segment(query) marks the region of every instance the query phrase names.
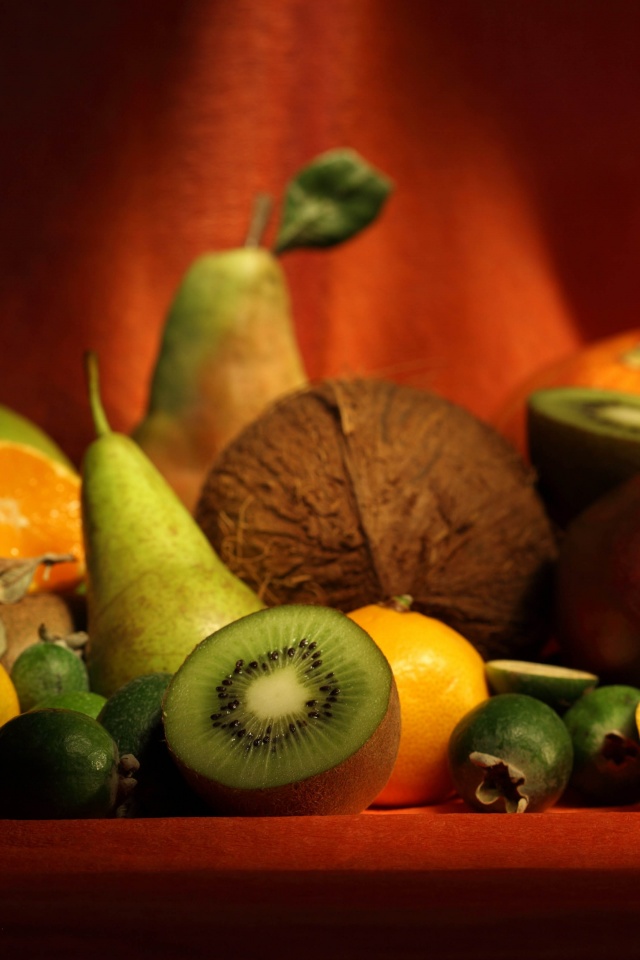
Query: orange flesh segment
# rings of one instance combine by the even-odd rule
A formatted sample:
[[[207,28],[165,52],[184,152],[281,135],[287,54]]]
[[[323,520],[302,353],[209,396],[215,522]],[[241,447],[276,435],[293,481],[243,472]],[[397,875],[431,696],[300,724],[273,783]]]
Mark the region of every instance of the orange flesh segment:
[[[46,553],[71,554],[76,558],[74,562],[38,567],[31,590],[64,591],[75,589],[83,579],[85,570],[82,534],[80,491],[81,487],[80,477],[32,448],[17,443],[0,442],[0,558],[23,558],[36,557]]]

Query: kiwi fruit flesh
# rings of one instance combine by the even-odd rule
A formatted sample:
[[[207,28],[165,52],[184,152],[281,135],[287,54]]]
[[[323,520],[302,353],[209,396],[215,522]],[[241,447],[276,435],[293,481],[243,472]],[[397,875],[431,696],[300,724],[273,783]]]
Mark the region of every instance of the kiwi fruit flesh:
[[[538,487],[550,514],[560,526],[565,526],[593,502],[640,470],[640,397],[619,391],[568,386],[538,390],[528,398],[527,421],[529,456],[538,477]]]
[[[170,681],[163,702],[163,722],[168,748],[190,786],[217,813],[227,815],[271,816],[356,814],[368,807],[386,784],[397,756],[400,733],[400,708],[394,677],[389,663],[367,632],[334,608],[309,605],[284,605],[247,615],[210,635],[196,647]]]

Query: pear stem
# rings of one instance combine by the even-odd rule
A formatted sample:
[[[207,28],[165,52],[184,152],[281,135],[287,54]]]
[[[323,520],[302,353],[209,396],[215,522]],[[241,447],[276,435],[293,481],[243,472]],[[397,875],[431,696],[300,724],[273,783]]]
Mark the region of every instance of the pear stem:
[[[85,354],[85,370],[87,381],[89,400],[92,417],[97,436],[101,437],[111,432],[111,429],[102,404],[100,393],[98,363],[97,356],[94,351],[87,351]]]
[[[261,243],[271,215],[273,202],[271,196],[264,194],[258,194],[255,199],[253,211],[247,234],[244,243],[244,247],[258,247]]]

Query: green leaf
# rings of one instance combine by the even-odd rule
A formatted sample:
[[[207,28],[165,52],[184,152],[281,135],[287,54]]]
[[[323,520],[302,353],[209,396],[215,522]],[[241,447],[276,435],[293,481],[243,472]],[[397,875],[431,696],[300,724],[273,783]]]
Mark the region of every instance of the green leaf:
[[[300,171],[288,185],[285,194],[282,218],[274,248],[277,254],[300,247],[326,247],[338,244],[350,238],[367,226],[376,218],[393,187],[392,181],[371,166],[352,149],[335,149],[322,154]]]

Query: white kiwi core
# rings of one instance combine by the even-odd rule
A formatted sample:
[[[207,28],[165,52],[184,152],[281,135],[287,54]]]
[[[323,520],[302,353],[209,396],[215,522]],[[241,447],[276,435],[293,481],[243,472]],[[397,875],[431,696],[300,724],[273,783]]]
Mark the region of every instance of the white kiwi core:
[[[257,678],[247,690],[245,701],[247,711],[254,714],[258,719],[277,719],[303,710],[308,696],[308,692],[292,669],[288,669]]]

